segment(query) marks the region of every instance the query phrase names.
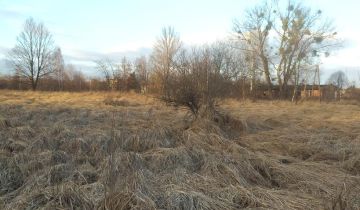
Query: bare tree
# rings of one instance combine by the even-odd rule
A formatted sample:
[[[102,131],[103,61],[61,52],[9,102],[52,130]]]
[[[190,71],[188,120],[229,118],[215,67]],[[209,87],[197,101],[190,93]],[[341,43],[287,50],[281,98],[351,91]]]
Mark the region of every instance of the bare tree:
[[[327,83],[336,86],[337,89],[341,90],[350,83],[346,75],[343,71],[337,71],[330,75],[330,76]]]
[[[276,75],[281,97],[289,97],[288,85],[292,83],[294,87],[293,96],[297,93],[297,89],[306,68],[316,62],[321,55],[329,56],[329,52],[340,45],[336,37],[337,33],[334,30],[331,23],[323,19],[321,10],[314,11],[302,5],[301,1],[293,1],[289,0],[285,6],[280,6],[279,1],[265,2],[265,4],[258,6],[248,12],[246,18],[241,24],[235,23],[234,29],[240,40],[245,41],[246,45],[241,46],[244,51],[250,51],[260,58],[270,94],[273,79],[272,75]]]
[[[141,91],[142,93],[146,93],[148,88],[149,72],[147,61],[146,57],[144,56],[140,56],[142,57],[137,58],[134,63],[135,69],[136,74],[138,75],[139,81],[141,87]]]
[[[239,66],[237,61],[236,52],[225,42],[219,42],[209,46],[195,47],[190,50],[181,49],[176,59],[176,67],[172,75],[174,79],[169,86],[169,91],[171,99],[178,104],[187,106],[195,116],[201,115],[211,117],[215,112],[215,99],[230,95],[232,90],[232,84],[239,74]]]
[[[127,78],[130,74],[132,71],[132,65],[130,61],[124,56],[121,60],[119,67],[119,75],[124,78]]]
[[[238,49],[233,48],[229,42],[225,41],[218,41],[211,45],[209,49],[211,66],[210,71],[210,81],[209,94],[212,95],[208,97],[218,97],[225,96],[226,94],[231,92],[231,88],[229,87],[236,78],[240,75],[242,64],[242,58],[238,56],[240,52]]]
[[[52,59],[54,51],[53,42],[52,36],[45,26],[41,23],[36,23],[33,18],[30,18],[25,21],[24,29],[17,38],[17,42],[16,46],[12,49],[9,55],[11,62],[19,74],[27,78],[29,81],[33,90],[36,90],[39,80],[44,76],[54,71]]]
[[[173,75],[175,78],[169,86],[169,91],[170,97],[176,104],[181,105],[187,106],[194,115],[197,116],[199,112],[200,107],[207,107],[213,102],[212,98],[211,89],[211,75],[212,69],[211,56],[209,48],[205,47],[206,48],[193,48],[189,50],[182,49],[177,57],[176,62],[176,67]]]
[[[109,59],[105,59],[101,60],[95,61],[96,65],[96,69],[100,71],[104,76],[109,90],[115,90],[117,84],[114,84],[117,79],[119,71],[119,69],[117,65],[112,61]]]
[[[276,67],[279,85],[281,93],[286,93],[287,91],[288,82],[292,80],[294,87],[294,91],[293,98],[299,83],[300,78],[307,66],[311,65],[322,52],[326,56],[328,56],[331,49],[339,45],[336,39],[336,33],[331,23],[323,20],[321,10],[313,11],[309,8],[303,6],[300,2],[296,3],[289,0],[287,6],[282,12],[281,7],[277,6],[278,10],[276,12],[279,24],[275,25],[274,30],[277,34],[278,45],[274,46],[278,52],[275,54],[279,56],[279,62]]]
[[[246,40],[242,40],[242,38],[236,37],[236,39],[231,41],[231,45],[234,50],[235,63],[237,63],[238,71],[238,76],[237,80],[241,83],[242,96],[244,100],[248,93],[250,97],[254,100],[256,99],[257,86],[258,81],[261,77],[263,73],[261,66],[261,62],[259,57],[255,51],[254,51]]]
[[[151,57],[154,68],[155,71],[160,78],[161,82],[161,87],[163,96],[168,100],[170,96],[169,89],[171,73],[174,71],[175,65],[175,56],[179,51],[182,45],[179,36],[177,35],[172,27],[167,27],[162,29],[162,35],[157,41],[154,47],[153,53]]]
[[[67,64],[65,68],[67,86],[67,90],[76,91],[86,90],[86,80],[84,74],[72,64]]]
[[[256,7],[251,10],[247,11],[246,18],[242,23],[238,22],[234,22],[234,30],[240,40],[247,44],[247,47],[242,50],[253,52],[252,53],[255,55],[261,60],[262,67],[268,87],[268,92],[272,98],[272,81],[270,65],[270,60],[271,58],[268,52],[269,50],[269,33],[273,26],[273,13],[270,5],[266,4]],[[253,55],[251,59],[257,59]]]
[[[54,67],[54,75],[58,83],[58,87],[61,92],[64,88],[65,71],[65,66],[64,61],[61,50],[60,48],[57,48],[54,53],[54,59],[53,57]]]
[[[255,101],[256,97],[257,85],[257,80],[261,77],[262,73],[262,71],[259,67],[261,66],[261,63],[258,57],[254,52],[250,50],[246,50],[243,54],[244,58],[244,67],[242,67],[246,70],[243,72],[243,78],[249,78],[250,80],[249,91],[251,96]],[[245,81],[244,80],[243,85],[245,85]],[[243,91],[245,91],[244,89],[243,87]]]

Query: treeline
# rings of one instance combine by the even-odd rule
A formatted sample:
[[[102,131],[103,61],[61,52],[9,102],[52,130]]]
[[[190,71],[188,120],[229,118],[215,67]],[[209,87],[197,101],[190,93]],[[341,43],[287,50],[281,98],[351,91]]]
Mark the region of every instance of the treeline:
[[[143,56],[132,60],[125,57],[119,60],[101,59],[95,61],[97,71],[102,74],[102,78],[90,79],[84,75],[72,65],[65,65],[60,48],[55,48],[51,35],[42,23],[37,23],[31,18],[26,21],[23,32],[18,36],[18,44],[11,50],[9,58],[14,70],[13,75],[0,78],[0,88],[63,91],[82,91],[95,90],[132,91],[157,94],[166,100],[186,104],[196,110],[199,103],[208,103],[218,97],[263,98],[276,98],[296,100],[302,95],[301,90],[306,94],[314,95],[316,88],[321,98],[320,70],[319,66],[323,57],[330,56],[331,52],[341,46],[337,38],[337,33],[331,23],[324,18],[321,10],[314,10],[303,5],[301,1],[289,1],[285,4],[281,4],[277,1],[268,1],[246,11],[242,19],[234,22],[232,35],[228,39],[211,44],[200,46],[185,46],[182,42],[180,37],[172,27],[165,27],[156,41],[151,55],[147,57]],[[334,95],[339,95],[349,82],[341,74],[337,73],[329,78],[328,84],[334,86],[327,89],[338,91]]]
[[[103,90],[107,90],[106,83],[100,78],[90,78],[85,75],[80,71],[76,69],[73,65],[67,65],[63,72],[63,74],[60,78],[54,75],[48,75],[41,78],[38,85],[37,90],[48,91],[90,91],[95,90],[99,91]],[[0,76],[0,89],[26,90],[31,90],[31,83],[28,78],[22,76],[17,74],[8,75]]]

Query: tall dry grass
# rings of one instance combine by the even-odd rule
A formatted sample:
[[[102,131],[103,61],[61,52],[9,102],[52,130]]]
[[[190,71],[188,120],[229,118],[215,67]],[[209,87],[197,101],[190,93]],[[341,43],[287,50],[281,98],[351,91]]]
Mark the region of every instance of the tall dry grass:
[[[266,101],[254,103],[231,100],[222,101],[215,119],[198,118],[194,121],[184,108],[166,106],[153,98],[136,94],[110,93],[68,93],[0,91],[0,209],[243,209],[360,209],[360,107],[355,104],[303,102],[297,105],[279,101]]]

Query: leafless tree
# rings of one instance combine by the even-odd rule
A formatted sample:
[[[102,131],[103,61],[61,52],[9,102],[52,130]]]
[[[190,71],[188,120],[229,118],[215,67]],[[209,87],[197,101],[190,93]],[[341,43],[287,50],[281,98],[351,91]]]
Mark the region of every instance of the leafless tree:
[[[243,61],[241,56],[238,55],[242,52],[237,49],[233,48],[231,44],[227,41],[219,41],[212,44],[208,50],[209,50],[211,66],[210,71],[210,86],[209,93],[214,97],[221,97],[226,95],[226,94],[232,92],[230,87],[232,84],[239,76],[243,66]]]
[[[242,45],[243,51],[250,51],[256,55],[261,60],[264,73],[270,92],[270,88],[273,80],[272,75],[276,75],[281,98],[289,96],[288,86],[291,82],[294,88],[293,95],[293,99],[306,68],[318,61],[319,55],[329,56],[331,50],[340,46],[336,37],[336,33],[330,22],[323,19],[321,10],[314,11],[307,7],[303,6],[300,1],[293,1],[289,0],[287,4],[280,4],[279,1],[269,1],[248,11],[246,18],[242,23],[236,23],[234,28],[240,40],[243,40],[248,46]]]
[[[66,85],[68,90],[75,91],[87,90],[86,85],[86,80],[84,74],[72,64],[67,64],[65,68],[66,76],[66,81],[64,82],[68,83]]]
[[[167,27],[163,28],[161,37],[158,38],[154,47],[153,53],[151,57],[152,62],[154,70],[160,78],[161,82],[161,89],[162,93],[165,98],[169,99],[170,96],[169,89],[171,73],[174,71],[175,65],[175,56],[179,51],[182,45],[179,36],[177,35],[172,27]]]
[[[256,99],[256,95],[258,82],[262,76],[263,72],[261,66],[261,61],[259,57],[255,51],[253,51],[251,47],[247,41],[237,37],[235,39],[230,39],[230,43],[235,52],[233,52],[238,68],[239,72],[237,80],[241,83],[242,96],[244,100],[246,96],[250,96],[254,100]]]
[[[142,57],[137,58],[134,63],[135,71],[138,76],[139,82],[141,87],[141,91],[144,93],[146,93],[148,88],[147,89],[149,77],[149,70],[146,57],[144,56],[140,56]]]
[[[238,77],[240,70],[239,71],[240,66],[237,61],[236,52],[227,42],[219,42],[209,46],[194,47],[189,50],[182,49],[176,58],[174,72],[171,74],[174,79],[168,88],[169,88],[170,97],[175,103],[189,107],[193,114],[198,115],[200,108],[203,110],[200,114],[206,114],[209,118],[215,111],[215,99],[223,97],[232,92],[234,80]]]
[[[207,106],[213,102],[210,94],[211,88],[211,57],[210,53],[209,48],[192,48],[191,50],[187,50],[183,49],[179,52],[175,63],[175,67],[174,71],[172,75],[175,79],[169,84],[168,88],[169,98],[177,104],[187,106],[194,115],[197,116],[199,111],[200,107],[204,105]]]
[[[262,67],[268,87],[268,92],[272,98],[272,81],[270,65],[270,60],[271,58],[269,54],[269,33],[273,26],[274,18],[271,6],[266,3],[264,5],[258,6],[246,12],[246,19],[242,22],[236,21],[234,24],[234,30],[240,40],[247,44],[247,47],[242,49],[251,52],[255,55],[261,60]]]
[[[130,74],[132,71],[132,65],[130,61],[124,56],[121,60],[119,67],[119,72],[118,74],[122,77],[127,78]]]
[[[115,79],[117,85],[117,89],[120,90],[128,90],[128,78],[132,75],[133,67],[132,69],[132,64],[128,58],[124,56],[121,60],[119,65],[118,66],[118,71],[116,76]]]
[[[53,57],[54,67],[54,75],[58,83],[58,87],[61,92],[64,88],[65,72],[65,66],[64,61],[61,50],[60,48],[57,48],[54,53],[54,59]]]
[[[293,98],[299,83],[301,76],[308,65],[312,64],[321,53],[328,57],[330,51],[339,44],[336,38],[336,33],[330,22],[323,20],[321,10],[313,11],[311,9],[304,6],[299,2],[298,3],[289,1],[286,8],[282,10],[278,5],[275,13],[276,13],[278,20],[278,24],[275,24],[274,30],[277,34],[277,38],[279,45],[274,46],[278,52],[275,54],[279,56],[279,62],[276,67],[279,86],[281,94],[287,92],[288,81],[292,80],[294,85],[294,91]]]
[[[53,59],[54,48],[53,46],[54,42],[52,36],[45,26],[41,23],[36,23],[33,18],[28,18],[25,23],[23,30],[17,38],[17,42],[15,46],[8,55],[14,67],[19,74],[27,78],[30,83],[33,90],[36,90],[39,80],[44,76],[54,71],[52,59]]]
[[[330,75],[330,76],[327,83],[335,86],[340,90],[341,90],[346,86],[350,83],[349,82],[348,78],[344,72],[342,71],[337,71]]]
[[[119,72],[119,68],[114,62],[109,59],[102,59],[104,60],[99,60],[95,61],[96,65],[96,69],[100,71],[104,76],[109,90],[115,90],[116,86],[117,85],[113,83],[115,82]]]

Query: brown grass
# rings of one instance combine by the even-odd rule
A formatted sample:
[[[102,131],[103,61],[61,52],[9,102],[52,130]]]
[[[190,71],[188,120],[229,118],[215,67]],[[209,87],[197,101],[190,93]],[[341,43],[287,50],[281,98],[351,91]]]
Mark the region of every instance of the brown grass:
[[[241,102],[234,100],[221,101],[218,113],[211,120],[199,117],[195,121],[184,108],[168,107],[150,96],[106,92],[70,93],[0,91],[0,209],[211,209],[360,209],[360,106],[355,104],[304,102],[297,105],[280,101]]]

